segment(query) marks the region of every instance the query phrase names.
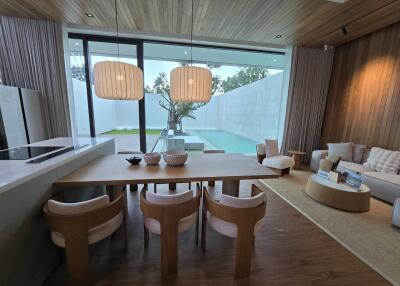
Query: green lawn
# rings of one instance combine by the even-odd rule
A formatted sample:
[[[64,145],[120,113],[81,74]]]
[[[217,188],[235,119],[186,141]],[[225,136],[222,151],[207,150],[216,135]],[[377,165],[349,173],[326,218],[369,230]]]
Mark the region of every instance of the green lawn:
[[[109,135],[137,135],[139,134],[139,130],[137,129],[132,129],[130,130],[112,130],[104,133],[102,134]],[[146,132],[147,135],[159,135],[161,131],[162,130],[151,129],[147,129]]]

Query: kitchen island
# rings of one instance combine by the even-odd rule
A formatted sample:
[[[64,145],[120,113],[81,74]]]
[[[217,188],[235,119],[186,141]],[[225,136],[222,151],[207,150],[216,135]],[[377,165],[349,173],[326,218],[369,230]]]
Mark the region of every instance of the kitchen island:
[[[53,245],[43,216],[42,209],[43,204],[54,194],[53,183],[87,163],[101,156],[115,153],[114,139],[108,138],[72,138],[62,137],[35,143],[28,146],[61,146],[66,147],[77,146],[77,150],[71,150],[39,163],[26,163],[30,160],[0,160],[0,285],[41,285],[50,274],[59,264],[61,260],[57,247]]]

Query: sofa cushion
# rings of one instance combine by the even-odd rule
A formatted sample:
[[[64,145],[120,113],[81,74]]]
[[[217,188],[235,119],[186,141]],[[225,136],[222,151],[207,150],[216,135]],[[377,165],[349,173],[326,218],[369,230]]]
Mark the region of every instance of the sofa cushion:
[[[265,139],[265,153],[266,157],[270,157],[279,155],[278,140],[275,140]]]
[[[363,158],[364,150],[365,152],[366,147],[365,145],[357,144],[353,144],[352,149],[352,161],[355,163],[361,163]]]
[[[382,172],[392,174],[397,174],[400,167],[400,151],[393,151],[380,148],[374,146],[371,150],[370,155],[367,160],[367,161],[364,165],[379,172]]]
[[[359,173],[369,172],[373,171],[371,172],[375,171],[371,169],[364,165],[351,162],[343,161],[344,160],[340,161],[336,169],[341,172],[351,171]]]
[[[294,159],[288,156],[280,155],[276,156],[274,156],[265,158],[262,162],[262,165],[268,167],[278,169],[285,169],[293,166],[294,164]]]
[[[327,144],[328,148],[328,155],[336,155],[340,157],[341,159],[342,160],[350,162],[352,162],[353,158],[352,151],[353,145],[350,141],[349,143],[329,143]]]
[[[363,184],[367,185],[370,189],[371,193],[373,196],[393,204],[396,198],[400,197],[400,175],[397,175],[379,172],[364,172],[363,175]]]

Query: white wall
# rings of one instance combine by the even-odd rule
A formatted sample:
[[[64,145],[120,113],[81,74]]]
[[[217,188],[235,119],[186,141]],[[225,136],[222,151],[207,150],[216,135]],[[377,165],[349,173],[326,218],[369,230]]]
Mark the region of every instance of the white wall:
[[[282,91],[283,72],[281,72],[228,92],[219,97],[218,129],[226,130],[235,134],[243,136],[258,142],[262,141],[266,138],[278,138],[278,129]]]

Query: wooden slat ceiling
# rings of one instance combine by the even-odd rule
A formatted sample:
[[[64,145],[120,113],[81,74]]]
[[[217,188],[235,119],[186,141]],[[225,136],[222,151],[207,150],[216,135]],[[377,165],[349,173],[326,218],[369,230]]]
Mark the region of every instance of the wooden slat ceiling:
[[[208,38],[242,42],[283,45],[292,44],[308,46],[320,46],[327,44],[336,46],[386,26],[400,21],[400,0],[350,0],[343,4],[336,3],[324,0],[194,0],[195,17],[194,22],[194,37]],[[115,28],[115,9],[113,0],[0,0],[0,14],[39,19],[48,19],[81,25]],[[118,0],[119,26],[123,29],[128,29],[134,32],[158,33],[173,35],[186,35],[190,34],[191,8],[191,0]],[[343,34],[341,30],[342,25],[347,25],[347,35]],[[84,13],[91,13],[95,16],[89,19]],[[282,34],[280,38],[275,37]]]

